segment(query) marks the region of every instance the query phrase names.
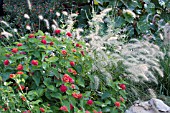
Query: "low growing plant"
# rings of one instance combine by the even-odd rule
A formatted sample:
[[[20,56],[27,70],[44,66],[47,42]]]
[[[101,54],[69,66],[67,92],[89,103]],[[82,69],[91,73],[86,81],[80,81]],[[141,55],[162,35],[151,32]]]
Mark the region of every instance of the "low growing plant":
[[[125,108],[125,101],[126,97],[125,92],[126,86],[124,80],[116,80],[110,79],[108,84],[103,84],[98,87],[98,89],[93,88],[96,82],[96,78],[91,70],[93,63],[92,59],[86,50],[85,43],[81,41],[76,40],[74,33],[64,30],[59,29],[55,29],[52,35],[46,33],[46,34],[39,30],[39,31],[35,33],[27,34],[19,39],[19,41],[14,43],[9,46],[1,47],[0,54],[0,67],[1,65],[0,74],[1,78],[0,83],[1,92],[0,93],[0,111],[2,112],[11,113],[15,112],[30,113],[30,112],[34,113],[47,112],[47,113],[54,112],[87,113],[91,112],[96,113],[108,112],[117,113],[123,112]]]

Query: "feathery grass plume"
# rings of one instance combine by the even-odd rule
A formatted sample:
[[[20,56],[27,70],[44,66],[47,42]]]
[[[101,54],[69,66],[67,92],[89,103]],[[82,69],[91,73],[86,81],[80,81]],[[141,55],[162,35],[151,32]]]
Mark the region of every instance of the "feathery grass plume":
[[[170,48],[170,23],[166,23],[164,27],[163,26],[164,34],[164,45],[168,45],[168,43]]]
[[[8,27],[10,27],[10,25],[5,21],[1,20],[0,23],[2,23]]]
[[[125,10],[124,8],[123,13],[125,13],[129,15],[134,18],[136,18],[136,14],[132,11],[128,9]]]
[[[1,35],[5,36],[8,40],[10,36],[11,38],[13,35],[12,34],[8,32],[3,29],[3,32],[1,32]]]
[[[27,0],[27,2],[29,10],[32,10],[32,6],[30,0]]]
[[[39,20],[43,20],[45,18],[41,15],[38,16]]]
[[[56,27],[58,27],[58,23],[53,19],[53,23],[54,23]]]
[[[15,28],[14,27],[13,32],[17,33],[19,31]]]
[[[44,19],[45,25],[46,23],[46,28],[49,29],[50,29],[50,25],[48,20],[46,19]]]
[[[54,25],[51,25],[51,26],[54,32],[55,29],[56,31],[57,26],[56,28],[56,25],[52,24]]]
[[[157,98],[157,96],[154,90],[150,88],[148,90],[151,98]]]
[[[76,30],[76,39],[79,40],[81,39],[81,37],[80,33],[84,31],[83,29],[79,28],[77,29]]]
[[[99,83],[100,81],[98,77],[96,76],[94,76],[94,88],[96,91],[99,87]]]
[[[66,31],[71,31],[72,30],[75,23],[75,19],[73,18],[78,17],[76,16],[78,15],[73,13],[68,15],[68,12],[67,15],[68,16],[66,21],[66,25],[67,25]],[[67,14],[64,14],[65,12],[62,13],[65,15]]]
[[[61,13],[66,16],[68,16],[68,12],[64,11]]]
[[[157,80],[156,77],[159,73],[160,76],[164,76],[161,67],[160,69],[159,58],[163,59],[162,58],[164,57],[164,53],[160,50],[159,46],[156,45],[145,40],[132,39],[128,42],[123,41],[125,36],[126,35],[120,35],[122,30],[115,30],[113,24],[114,26],[114,22],[110,21],[107,21],[108,23],[108,27],[107,31],[104,35],[100,35],[102,31],[102,27],[103,19],[107,14],[103,13],[106,11],[103,11],[99,14],[97,14],[93,13],[93,16],[91,21],[89,21],[89,24],[92,29],[88,36],[86,37],[90,39],[89,45],[90,43],[90,50],[91,48],[90,54],[95,61],[93,65],[92,71],[96,71],[100,72],[101,75],[96,75],[100,78],[98,79],[110,78],[109,74],[110,76],[111,74],[113,79],[113,76],[111,71],[113,67],[118,66],[118,62],[122,62],[125,67],[125,71],[124,76],[125,76],[131,80],[138,82],[149,81],[153,81],[157,84]],[[132,15],[135,19],[135,15],[132,14]],[[155,72],[157,72],[157,75],[155,75],[154,71]],[[107,16],[108,20],[109,20],[109,16]],[[108,52],[109,49],[110,52]],[[107,50],[107,54],[106,53]]]
[[[29,15],[28,14],[24,14],[24,18],[29,19],[30,19]]]
[[[30,25],[26,25],[26,29],[29,30],[31,30],[31,26]]]
[[[157,45],[154,45],[154,44],[144,40],[140,41],[136,39],[132,39],[128,42],[130,43],[126,43],[120,47],[123,49],[119,50],[119,55],[121,56],[116,55],[115,57],[121,57],[118,59],[123,59],[124,64],[126,67],[126,72],[130,74],[128,76],[133,80],[138,82],[142,80],[150,81],[154,81],[156,84],[157,82],[156,76],[154,72],[155,70],[159,75],[163,77],[164,76],[162,71],[160,67],[159,60],[159,58],[163,59],[164,55],[164,54]]]
[[[58,12],[56,12],[56,16],[59,17],[60,15],[60,13]]]
[[[89,33],[86,37],[86,39],[90,40],[88,42],[88,49],[90,56],[95,60],[93,60],[94,62],[92,68],[92,72],[96,74],[96,76],[100,81],[99,87],[104,84],[109,84],[111,80],[112,81],[115,76],[121,76],[118,74],[119,75],[115,75],[114,70],[118,65],[117,61],[116,63],[115,61],[111,55],[113,47],[112,47],[115,43],[116,41],[116,45],[121,45],[117,43],[123,43],[116,40],[117,39],[121,38],[121,36],[114,32],[113,27],[107,26],[108,28],[107,33],[104,33],[104,35],[100,35],[101,32],[103,32],[103,28],[102,25],[104,22],[104,18],[107,16],[108,20],[110,20],[108,15],[106,14],[113,9],[110,8],[108,9],[106,9],[99,14],[93,13],[92,19],[88,21],[90,28],[91,29]],[[108,25],[113,25],[112,21],[108,21],[107,24]]]

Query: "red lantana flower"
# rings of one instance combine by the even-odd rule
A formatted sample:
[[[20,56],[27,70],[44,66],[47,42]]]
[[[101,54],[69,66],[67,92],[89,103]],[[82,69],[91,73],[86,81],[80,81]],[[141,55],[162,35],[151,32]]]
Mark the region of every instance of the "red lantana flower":
[[[73,49],[72,52],[76,52],[76,49]]]
[[[60,110],[67,112],[68,112],[68,108],[66,106],[62,106],[61,105]]]
[[[59,29],[55,30],[56,35],[57,34],[60,34],[61,30]]]
[[[85,55],[84,52],[85,51],[80,51],[83,57]]]
[[[23,75],[21,74],[25,74],[21,71],[18,71],[16,74]]]
[[[9,63],[9,60],[5,60],[4,63],[5,66],[9,65],[10,61]]]
[[[65,34],[69,37],[71,37],[73,35],[69,32],[68,32]]]
[[[69,82],[70,80],[70,76],[68,74],[64,74],[62,79],[64,83],[65,82]]]
[[[74,89],[75,89],[75,85],[73,84],[71,84],[71,88]]]
[[[65,85],[61,85],[60,88],[61,93],[62,92],[66,92],[67,91],[67,87]]]
[[[124,98],[122,97],[120,97],[120,101],[123,102],[124,102]]]
[[[86,113],[90,113],[87,109],[85,112]]]
[[[72,67],[75,66],[75,62],[74,61],[70,61],[70,64]]]
[[[47,44],[47,42],[44,38],[43,40],[42,38],[41,43],[46,44]]]
[[[74,69],[72,72],[73,75],[77,75],[77,73]]]
[[[116,107],[120,107],[120,102],[116,102],[114,103]]]
[[[21,70],[19,71],[23,70],[23,68],[22,64],[20,64],[17,66],[17,70]]]
[[[14,48],[11,50],[13,53],[17,53],[18,51],[18,49],[16,48]]]
[[[22,43],[18,43],[17,46],[22,46],[23,44]]]
[[[93,99],[92,101],[91,99],[87,101],[88,106],[89,105],[92,105],[93,103]]]
[[[10,74],[9,78],[13,78],[17,75],[14,74]]]
[[[41,112],[45,112],[45,109],[41,107],[40,110]]]
[[[81,99],[82,98],[82,94],[78,94],[74,92],[73,91],[72,96],[77,99]]]
[[[82,48],[82,45],[81,45],[77,43],[76,46],[77,47]]]
[[[31,63],[32,65],[37,66],[38,65],[38,61],[36,60],[32,60]]]
[[[67,52],[66,50],[62,50],[61,52],[64,56],[65,54],[66,56]]]
[[[71,103],[70,105],[70,110],[73,110],[74,108],[74,107]]]
[[[119,87],[123,90],[127,89],[126,88],[126,85],[124,84],[120,84]]]
[[[33,34],[29,34],[28,38],[29,37],[30,38],[34,38],[36,36]]]
[[[18,85],[18,90],[24,90],[25,88],[25,86],[21,85],[19,87]]]
[[[72,73],[73,69],[72,68],[68,68],[67,72],[68,71],[70,73]]]
[[[69,83],[74,83],[74,81],[70,76],[69,81]]]
[[[26,101],[26,98],[23,96],[19,97],[24,101]]]
[[[54,42],[50,42],[51,47],[53,44],[54,46]]]

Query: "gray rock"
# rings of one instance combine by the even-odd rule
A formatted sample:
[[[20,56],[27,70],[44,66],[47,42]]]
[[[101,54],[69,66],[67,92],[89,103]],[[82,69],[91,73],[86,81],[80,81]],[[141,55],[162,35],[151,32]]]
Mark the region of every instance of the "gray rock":
[[[148,101],[141,102],[137,102],[133,105],[127,110],[126,111],[125,113],[170,113],[170,107],[166,105],[163,101],[155,98],[153,98]]]

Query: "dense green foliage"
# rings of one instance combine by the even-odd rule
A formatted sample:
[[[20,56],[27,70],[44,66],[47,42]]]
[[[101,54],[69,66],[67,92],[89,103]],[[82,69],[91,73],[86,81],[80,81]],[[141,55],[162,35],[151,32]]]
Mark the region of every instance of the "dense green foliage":
[[[27,1],[15,0],[4,0],[4,4],[5,16],[2,17],[3,21],[0,21],[0,57],[0,112],[15,112],[30,113],[27,110],[38,113],[43,111],[48,112],[62,112],[64,111],[80,113],[103,113],[107,112],[116,113],[124,112],[127,106],[131,105],[136,99],[148,99],[154,96],[163,99],[166,103],[170,105],[169,101],[170,89],[170,44],[170,22],[170,2],[167,0],[79,0],[75,1],[67,0],[31,0],[31,6]]]
[[[55,36],[46,35],[40,30],[34,34],[27,34],[18,41],[20,42],[16,42],[10,46],[4,47],[0,50],[1,61],[0,65],[2,68],[0,69],[1,81],[0,104],[2,109],[0,109],[1,111],[10,112],[16,112],[20,111],[25,112],[29,110],[33,112],[39,113],[44,111],[48,113],[53,112],[63,112],[61,111],[70,112],[83,113],[88,111],[93,112],[91,111],[112,112],[119,113],[124,111],[125,107],[125,91],[126,87],[123,80],[114,80],[110,79],[108,82],[98,86],[98,89],[95,88],[95,84],[98,84],[95,77],[91,71],[93,61],[86,51],[84,43],[79,41],[74,40],[73,36],[70,32],[60,31],[59,29],[55,31]]]
[[[170,17],[168,16],[170,13],[170,2],[167,0],[116,0],[112,1],[108,0],[96,0],[96,4],[100,10],[101,10],[106,7],[113,7],[112,15],[114,16],[115,23],[115,27],[124,28],[125,26],[127,34],[131,37],[146,37],[150,36],[155,39],[156,38],[158,38],[159,31],[158,24],[162,23],[161,24],[162,26],[167,22],[170,20]],[[131,11],[126,11],[127,9]]]

